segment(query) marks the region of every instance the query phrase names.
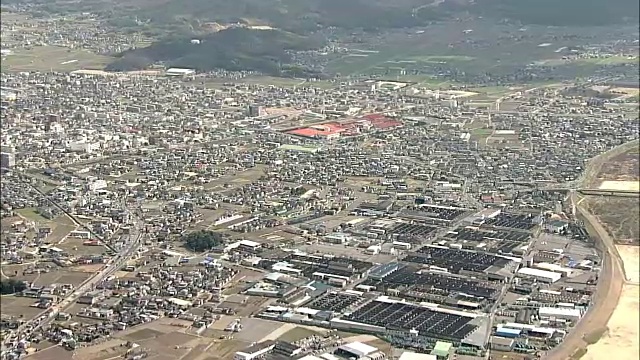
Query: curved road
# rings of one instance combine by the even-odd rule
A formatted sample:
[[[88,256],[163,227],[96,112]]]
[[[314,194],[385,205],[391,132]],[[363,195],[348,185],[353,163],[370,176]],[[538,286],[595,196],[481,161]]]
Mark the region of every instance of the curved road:
[[[616,248],[614,240],[594,215],[590,213],[585,207],[579,204],[576,193],[572,191],[570,200],[575,206],[577,213],[584,221],[590,234],[596,238],[596,246],[602,255],[602,266],[595,294],[592,300],[592,304],[587,312],[575,328],[568,334],[563,343],[546,354],[542,359],[551,360],[564,360],[569,359],[578,351],[590,345],[583,339],[590,334],[599,332],[606,328],[608,322],[618,304],[622,288],[626,281],[623,261]],[[633,140],[610,150],[592,159],[579,182],[586,187],[597,176],[603,163],[610,158],[619,154],[631,147],[638,146],[638,140]]]

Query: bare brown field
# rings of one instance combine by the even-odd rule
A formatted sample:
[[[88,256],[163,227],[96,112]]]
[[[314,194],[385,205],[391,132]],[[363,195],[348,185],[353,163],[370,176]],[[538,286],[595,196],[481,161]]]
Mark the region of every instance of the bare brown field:
[[[59,269],[52,272],[40,274],[37,280],[35,280],[35,285],[39,286],[43,286],[50,285],[56,283],[65,283],[72,284],[76,286],[82,283],[91,275],[90,273],[82,272],[71,271],[67,269]]]
[[[0,305],[2,309],[2,314],[12,316],[21,316],[25,319],[30,319],[41,313],[41,312],[45,310],[30,306],[37,302],[37,299],[35,299],[17,296],[2,296],[0,299]]]
[[[57,247],[63,250],[67,253],[77,256],[86,255],[99,255],[105,252],[105,248],[101,246],[94,246],[82,245],[86,240],[78,238],[66,237],[62,242],[57,245]]]
[[[223,360],[232,359],[235,352],[239,351],[249,346],[251,344],[249,343],[237,340],[226,340],[222,341],[215,341],[204,355],[198,360]]]
[[[89,265],[85,265],[75,266],[67,269],[71,270],[70,271],[82,273],[95,273],[99,271],[104,265],[102,264],[87,264]]]
[[[4,218],[0,221],[0,225],[3,229],[8,228],[10,228],[12,224],[19,222],[23,220],[21,217],[17,216],[13,216]]]
[[[636,198],[625,198],[609,197],[587,196],[585,200],[590,212],[595,215],[618,244],[640,244],[640,199]]]
[[[69,360],[74,359],[73,352],[68,351],[63,348],[59,346],[55,345],[48,348],[34,353],[25,358],[32,360]]]
[[[636,181],[640,180],[640,164],[639,151],[636,147],[613,157],[603,164],[597,177],[599,181],[613,180],[616,181]]]
[[[81,348],[75,351],[74,359],[91,360],[122,359],[127,347],[121,346],[129,341],[140,345],[139,349],[146,352],[148,359],[161,360],[186,359],[191,360],[198,360],[216,353],[210,350],[218,342],[209,338],[195,336],[184,332],[191,322],[175,319],[163,318],[149,323],[130,328],[118,334],[116,338],[104,342]],[[238,348],[232,348],[231,354],[249,344],[243,344]]]
[[[632,197],[624,198],[592,196],[585,196],[586,201],[589,212],[595,216],[617,243],[640,245],[640,199]],[[640,181],[640,158],[639,149],[636,142],[631,144],[618,153],[614,153],[610,158],[600,162],[593,167],[594,174],[589,174],[591,178],[587,183],[589,187],[598,187],[604,181]]]

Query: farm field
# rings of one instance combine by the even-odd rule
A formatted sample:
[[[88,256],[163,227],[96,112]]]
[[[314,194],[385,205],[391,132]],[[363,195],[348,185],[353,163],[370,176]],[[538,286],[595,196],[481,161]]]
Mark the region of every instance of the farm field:
[[[617,56],[563,60],[565,56],[564,49],[578,45],[581,40],[557,37],[549,28],[531,26],[526,29],[526,36],[521,36],[522,30],[507,26],[497,26],[481,19],[467,22],[462,28],[459,24],[451,23],[432,25],[422,31],[410,32],[401,31],[380,35],[379,39],[367,44],[353,44],[347,47],[347,52],[330,59],[326,67],[331,72],[338,73],[342,76],[361,76],[372,75],[397,77],[432,75],[451,67],[470,73],[476,73],[480,68],[492,73],[511,72],[516,68],[533,64],[561,67],[558,71],[583,72],[596,66],[628,64],[638,59],[633,57]],[[569,29],[562,31],[588,36],[583,29]],[[501,41],[494,41],[499,36]]]
[[[101,70],[113,59],[109,57],[98,55],[82,49],[74,49],[56,46],[39,46],[29,49],[17,49],[11,54],[2,58],[2,71],[46,71],[69,72],[81,69]]]

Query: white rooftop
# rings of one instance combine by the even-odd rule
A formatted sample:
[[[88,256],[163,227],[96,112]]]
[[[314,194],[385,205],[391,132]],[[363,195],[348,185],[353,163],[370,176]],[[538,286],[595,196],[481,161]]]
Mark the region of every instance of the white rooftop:
[[[404,351],[401,355],[398,360],[437,360],[437,356],[436,355],[420,353],[417,353],[409,351]]]
[[[378,351],[378,349],[372,346],[359,342],[351,342],[353,343],[344,344],[338,348],[342,350],[350,353],[360,357],[366,356],[373,353]]]

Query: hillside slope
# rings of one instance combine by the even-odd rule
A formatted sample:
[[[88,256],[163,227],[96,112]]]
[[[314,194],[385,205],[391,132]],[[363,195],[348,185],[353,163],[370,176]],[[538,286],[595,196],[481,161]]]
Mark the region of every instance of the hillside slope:
[[[164,63],[168,66],[193,68],[202,71],[217,69],[224,69],[233,71],[242,70],[253,70],[276,75],[306,76],[314,75],[289,65],[291,59],[287,51],[301,51],[313,49],[323,44],[310,38],[279,30],[254,30],[246,28],[231,28],[199,38],[200,44],[193,44],[190,37],[181,37],[158,42],[148,47],[128,51],[120,55],[120,59],[109,65],[107,70],[124,71],[142,69],[153,63]]]

